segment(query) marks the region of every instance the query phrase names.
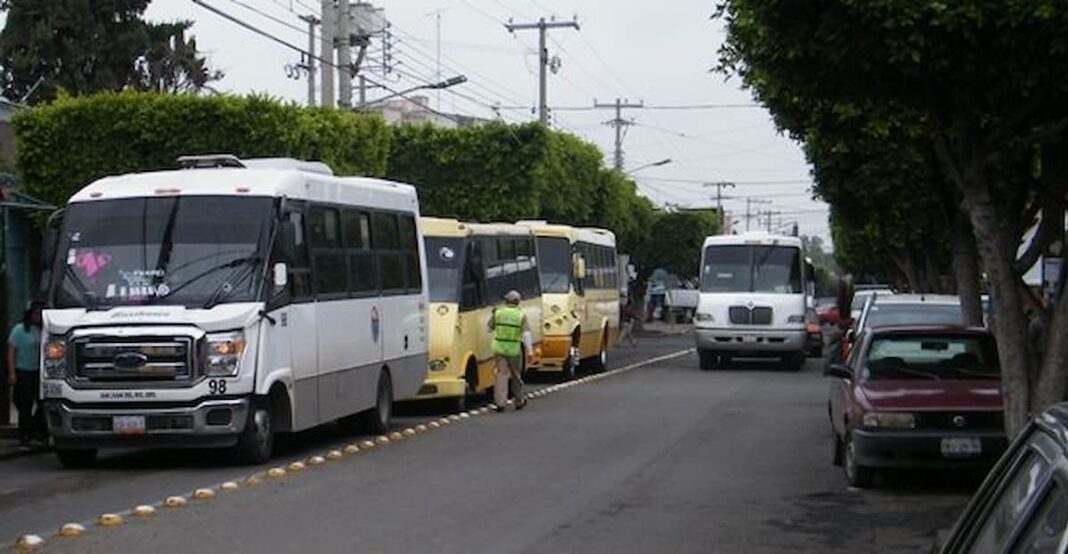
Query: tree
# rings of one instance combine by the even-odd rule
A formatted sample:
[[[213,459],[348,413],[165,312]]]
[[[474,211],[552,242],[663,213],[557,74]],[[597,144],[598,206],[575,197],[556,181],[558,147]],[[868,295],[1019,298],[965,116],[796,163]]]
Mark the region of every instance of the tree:
[[[675,212],[657,212],[648,231],[648,238],[637,253],[636,264],[640,281],[644,281],[656,269],[664,269],[684,280],[698,277],[703,244],[706,237],[719,233],[720,224],[715,211],[701,210],[688,210]]]
[[[206,83],[221,77],[221,73],[209,70],[195,52],[195,41],[183,39],[189,23],[150,25],[141,18],[151,0],[7,0],[2,6],[6,11],[6,24],[0,35],[0,88],[5,96],[14,100],[27,98],[32,104],[53,99],[61,89],[72,95],[81,95],[99,91],[117,91],[128,87],[158,90],[198,90]]]
[[[792,119],[800,107],[822,106],[830,113],[886,113],[915,122],[933,152],[944,178],[953,184],[968,218],[993,298],[1008,431],[1015,434],[1030,415],[1065,397],[1068,365],[1068,295],[1060,294],[1052,311],[1051,333],[1044,353],[1036,352],[1028,337],[1025,310],[1032,302],[1021,283],[1021,265],[1034,254],[1016,257],[1022,234],[1039,213],[1043,222],[1064,222],[1064,182],[1043,181],[1040,162],[1045,145],[1061,141],[1068,126],[1068,81],[1062,78],[1068,69],[1068,5],[1054,0],[863,1],[853,0],[726,0],[719,9],[728,24],[729,38],[721,53],[723,66],[738,73],[787,129],[805,128]],[[1041,229],[1031,251],[1040,251],[1062,233],[1063,227],[1055,233]]]

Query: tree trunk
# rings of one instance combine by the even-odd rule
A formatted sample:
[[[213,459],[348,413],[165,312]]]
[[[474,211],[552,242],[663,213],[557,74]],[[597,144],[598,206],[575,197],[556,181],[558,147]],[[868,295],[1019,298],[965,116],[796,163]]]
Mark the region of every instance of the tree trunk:
[[[1046,329],[1046,348],[1041,358],[1042,362],[1036,385],[1033,390],[1034,398],[1032,402],[1035,412],[1045,409],[1052,405],[1065,399],[1068,386],[1068,332],[1063,331],[1068,327],[1068,294],[1064,294],[1063,289],[1057,301],[1050,319],[1050,324]]]
[[[991,286],[994,314],[994,331],[998,344],[998,351],[1002,374],[1002,385],[1006,432],[1010,438],[1023,428],[1032,415],[1030,390],[1031,360],[1027,321],[1017,286],[1018,279],[1015,269],[1015,255],[1019,240],[1005,222],[1006,218],[1000,214],[987,186],[979,163],[970,168],[963,192],[966,206],[970,214],[978,252]]]
[[[968,215],[962,210],[958,214],[954,223],[952,248],[953,268],[965,324],[972,326],[983,326],[983,318],[980,291],[978,264],[975,239],[971,225],[968,220]]]

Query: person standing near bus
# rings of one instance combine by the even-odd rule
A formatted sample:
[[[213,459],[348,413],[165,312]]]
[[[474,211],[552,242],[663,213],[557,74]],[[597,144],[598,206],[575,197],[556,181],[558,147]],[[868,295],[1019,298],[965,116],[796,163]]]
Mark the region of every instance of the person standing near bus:
[[[496,357],[495,366],[494,398],[495,410],[499,412],[504,411],[510,387],[514,393],[516,410],[525,408],[526,400],[523,392],[522,365],[523,347],[525,346],[527,361],[531,361],[533,354],[531,334],[525,313],[519,306],[522,299],[519,292],[513,290],[504,295],[505,304],[494,309],[488,323],[489,330],[494,334],[492,348]]]
[[[13,328],[9,334],[7,352],[8,382],[14,384],[15,388],[14,402],[18,411],[18,437],[20,450],[29,450],[31,439],[44,440],[44,421],[39,398],[40,376],[40,353],[43,304],[35,301],[24,314],[22,321]]]

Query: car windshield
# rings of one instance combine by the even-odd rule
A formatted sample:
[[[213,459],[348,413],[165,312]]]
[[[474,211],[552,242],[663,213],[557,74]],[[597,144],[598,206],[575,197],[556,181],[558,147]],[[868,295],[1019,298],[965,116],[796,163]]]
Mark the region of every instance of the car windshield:
[[[135,198],[73,203],[67,209],[52,290],[55,307],[102,309],[114,306],[137,305],[182,305],[188,307],[207,307],[223,300],[231,302],[251,301],[257,298],[263,251],[270,231],[273,199],[264,197],[240,197],[173,196],[154,198]]]
[[[465,248],[465,239],[456,237],[433,237],[427,236],[425,240],[427,261],[429,296],[430,302],[458,302],[459,296]]]
[[[542,293],[568,293],[570,284],[572,253],[571,245],[566,238],[544,238],[538,237],[537,242],[537,253]]]
[[[714,245],[706,248],[703,260],[701,287],[701,292],[755,292],[789,294],[798,294],[802,292],[800,257],[800,249],[793,247],[753,245]]]
[[[880,305],[876,303],[870,308],[866,327],[871,328],[883,326],[906,325],[964,325],[963,314],[960,306],[953,304],[934,305],[921,303],[907,304]]]
[[[1000,379],[1000,369],[993,341],[988,335],[909,335],[878,337],[873,340],[867,352],[866,369],[867,378],[872,380],[887,379],[926,379],[931,380],[954,379]]]

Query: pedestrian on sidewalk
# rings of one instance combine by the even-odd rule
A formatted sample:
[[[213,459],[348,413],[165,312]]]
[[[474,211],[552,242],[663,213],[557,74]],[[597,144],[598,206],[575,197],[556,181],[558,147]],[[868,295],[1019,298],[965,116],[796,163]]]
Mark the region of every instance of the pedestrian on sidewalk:
[[[24,314],[22,321],[15,326],[9,334],[7,352],[8,382],[14,384],[15,388],[14,402],[18,411],[18,431],[19,449],[29,451],[31,439],[44,442],[46,435],[39,394],[40,378],[40,352],[43,303],[33,302]]]
[[[633,305],[633,301],[628,297],[620,308],[621,332],[619,342],[622,343],[625,339],[633,348],[637,345],[633,333],[636,317],[635,311]]]
[[[523,390],[522,371],[522,357],[525,349],[528,364],[532,362],[533,352],[531,334],[525,314],[519,306],[522,299],[519,292],[513,290],[504,295],[505,304],[494,309],[487,326],[494,335],[492,347],[495,356],[494,409],[498,412],[504,411],[510,388],[513,393],[516,410],[524,409],[526,400]]]

